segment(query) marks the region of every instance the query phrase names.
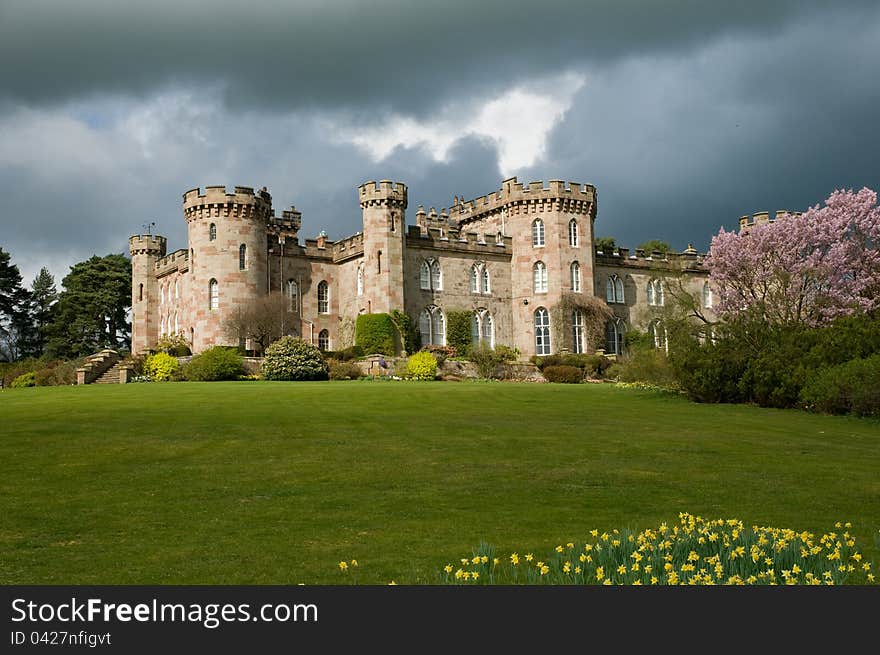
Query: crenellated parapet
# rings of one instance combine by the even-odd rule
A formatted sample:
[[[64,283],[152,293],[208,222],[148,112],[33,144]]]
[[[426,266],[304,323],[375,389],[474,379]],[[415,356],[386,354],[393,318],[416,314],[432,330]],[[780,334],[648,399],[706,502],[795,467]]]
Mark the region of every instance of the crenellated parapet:
[[[131,256],[140,255],[150,255],[156,257],[164,257],[166,252],[167,242],[166,237],[147,234],[149,235],[135,235],[130,237],[129,242],[129,248]]]
[[[745,215],[739,218],[739,228],[740,232],[746,232],[748,229],[757,225],[772,223],[788,214],[795,216],[799,216],[801,212],[790,212],[787,210],[777,210],[772,218],[769,211],[757,212],[752,215]]]
[[[689,247],[680,253],[674,252],[662,253],[658,251],[648,252],[642,249],[636,249],[632,252],[627,248],[616,248],[610,252],[604,252],[596,248],[595,253],[596,265],[611,265],[638,269],[679,271],[684,270],[709,272],[704,263],[705,255],[700,253],[689,243]]]
[[[206,186],[204,193],[197,187],[188,191],[183,194],[183,208],[185,217],[188,223],[197,220],[211,218],[237,218],[260,221],[267,224],[274,218],[271,194],[264,188],[256,193],[252,187],[236,186],[232,192],[227,191],[225,186]]]
[[[512,237],[499,234],[485,234],[464,230],[457,227],[446,229],[438,227],[430,227],[425,230],[416,225],[408,228],[406,236],[408,248],[433,250],[463,253],[474,253],[484,255],[512,255],[513,249],[513,242]]]
[[[336,242],[332,245],[332,253],[334,262],[338,263],[363,254],[364,248],[364,237],[362,233],[358,233],[354,235]]]
[[[161,277],[175,271],[184,272],[189,269],[189,251],[184,249],[180,249],[158,259],[155,263],[155,273],[157,277]]]
[[[393,182],[389,180],[381,180],[378,184],[374,181],[368,181],[358,187],[359,202],[362,209],[372,206],[386,206],[405,210],[407,206],[407,189],[406,185],[400,182]]]
[[[546,211],[561,211],[569,213],[588,215],[594,219],[596,214],[596,190],[593,185],[557,180],[551,180],[545,188],[543,181],[531,182],[527,185],[518,182],[516,176],[503,181],[500,190],[486,196],[481,196],[468,202],[457,198],[449,214],[450,220],[461,224],[483,219],[489,216],[503,212],[508,214],[531,213]]]

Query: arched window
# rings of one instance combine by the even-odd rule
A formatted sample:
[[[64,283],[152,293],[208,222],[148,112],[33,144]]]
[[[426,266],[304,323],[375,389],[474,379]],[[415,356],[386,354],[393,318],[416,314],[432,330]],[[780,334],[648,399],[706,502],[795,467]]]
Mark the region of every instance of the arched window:
[[[575,219],[572,219],[569,224],[569,242],[571,247],[578,247],[579,243],[579,231],[577,223]]]
[[[139,301],[143,301],[143,283],[140,283],[139,286],[138,299]]]
[[[545,308],[541,307],[534,312],[535,341],[536,355],[551,355],[549,312]]]
[[[488,266],[484,264],[482,267],[482,294],[490,294],[491,292],[490,275],[488,270]]]
[[[327,281],[321,281],[318,285],[317,290],[318,312],[320,314],[329,314],[329,287]]]
[[[480,293],[480,273],[478,265],[474,263],[470,270],[470,289],[471,293],[476,294]]]
[[[533,289],[534,293],[547,293],[547,271],[546,266],[543,262],[539,261],[534,264],[533,271]]]
[[[572,350],[576,353],[585,353],[585,344],[584,327],[585,321],[583,312],[577,309],[572,312],[571,318],[572,324]]]
[[[164,317],[162,317],[160,321],[159,334],[160,338],[165,336],[166,322]]]
[[[364,289],[364,268],[362,264],[357,267],[357,296],[363,295]]]
[[[494,323],[491,314],[485,309],[476,309],[472,315],[472,343],[476,344],[482,343],[491,348],[494,348]]]
[[[661,280],[654,279],[654,280],[649,281],[647,289],[647,301],[649,305],[656,306],[664,306],[664,294]]]
[[[606,345],[605,349],[607,354],[614,354],[621,355],[623,344],[623,327],[620,319],[611,319],[606,325]]]
[[[218,283],[216,279],[211,279],[209,283],[209,309],[214,310],[218,309],[219,305],[219,287]]]
[[[431,305],[423,310],[420,315],[419,324],[420,333],[423,346],[428,345],[445,345],[445,322],[442,310],[438,306]]]
[[[211,223],[209,227],[209,240],[212,241],[216,240],[217,235],[217,231],[216,224],[212,223]]]
[[[607,279],[606,286],[606,299],[608,303],[624,303],[624,294],[623,283],[617,275],[612,275]]]
[[[174,295],[175,299],[179,299],[179,281],[175,279],[174,288]]]
[[[666,328],[662,324],[659,319],[649,323],[648,330],[649,335],[657,349],[663,349],[668,351],[667,334]]]
[[[246,270],[247,258],[247,248],[245,244],[241,244],[239,248],[239,270]]]
[[[299,312],[299,293],[298,284],[295,280],[291,279],[287,281],[287,294],[289,302],[290,311]]]
[[[581,280],[579,264],[577,261],[571,263],[570,269],[571,275],[571,288],[572,292],[581,292]]]
[[[544,246],[545,242],[544,223],[539,217],[533,221],[532,228],[532,234],[533,246]]]
[[[328,330],[324,329],[319,332],[318,337],[318,346],[321,351],[325,351],[329,349],[329,334]]]
[[[702,303],[704,308],[712,308],[713,304],[713,296],[711,288],[708,282],[705,282],[702,289]]]
[[[174,333],[175,335],[179,333],[179,319],[178,314],[179,313],[175,312],[174,317]]]
[[[166,288],[164,282],[160,287],[160,305],[165,303],[165,290]]]
[[[481,262],[474,263],[470,270],[470,292],[476,294],[487,294],[491,293],[490,278],[487,266]]]
[[[433,259],[424,260],[420,269],[420,288],[423,290],[432,290],[437,291],[442,290],[442,273],[439,262]]]

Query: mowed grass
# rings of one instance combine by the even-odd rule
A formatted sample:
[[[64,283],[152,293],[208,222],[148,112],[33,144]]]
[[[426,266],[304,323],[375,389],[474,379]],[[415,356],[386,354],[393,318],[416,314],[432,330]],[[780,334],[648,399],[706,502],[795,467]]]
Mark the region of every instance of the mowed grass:
[[[674,396],[602,385],[547,385],[496,383],[398,383],[366,382],[292,383],[247,382],[142,384],[5,390],[0,395],[0,584],[161,584],[436,583],[443,565],[469,553],[482,541],[501,552],[549,552],[556,544],[586,539],[589,529],[642,528],[677,522],[679,511],[820,533],[846,520],[866,556],[877,561],[876,537],[880,522],[880,422],[740,406],[694,404]],[[337,562],[354,558],[360,563],[354,575],[340,573]]]

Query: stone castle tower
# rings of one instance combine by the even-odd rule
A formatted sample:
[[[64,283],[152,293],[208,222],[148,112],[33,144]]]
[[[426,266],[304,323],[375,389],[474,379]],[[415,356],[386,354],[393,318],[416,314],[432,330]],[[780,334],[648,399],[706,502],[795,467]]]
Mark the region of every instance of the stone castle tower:
[[[407,207],[407,187],[400,182],[394,183],[388,180],[381,180],[378,185],[374,182],[367,182],[358,188],[359,202],[363,216],[364,253],[362,265],[363,275],[363,293],[369,313],[385,313],[404,307],[405,212]]]

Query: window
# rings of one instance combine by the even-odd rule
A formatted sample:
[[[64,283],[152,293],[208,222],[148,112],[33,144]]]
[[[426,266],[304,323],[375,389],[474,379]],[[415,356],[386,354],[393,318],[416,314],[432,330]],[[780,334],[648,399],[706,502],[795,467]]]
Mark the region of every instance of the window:
[[[494,348],[494,323],[490,313],[485,309],[476,309],[472,316],[472,343],[477,344],[482,343],[490,348]]]
[[[289,302],[290,311],[299,312],[299,291],[297,282],[293,279],[287,280],[287,294]]]
[[[363,295],[364,289],[364,268],[362,264],[358,266],[357,273],[357,295],[359,296]]]
[[[138,299],[139,301],[143,301],[143,283],[140,283],[139,286]]]
[[[585,321],[583,312],[580,310],[574,310],[571,317],[572,323],[572,340],[573,352],[578,353],[585,353],[584,325]]]
[[[245,244],[241,244],[239,248],[239,270],[246,270],[247,258],[247,248]]]
[[[175,312],[174,317],[174,333],[175,335],[179,333],[179,323],[178,314],[179,313]]]
[[[606,299],[608,303],[624,303],[624,292],[623,283],[617,275],[612,275],[607,279],[606,286]]]
[[[209,309],[214,310],[218,309],[219,305],[219,287],[218,283],[216,279],[211,279],[209,283]]]
[[[422,343],[424,345],[445,345],[445,322],[442,310],[438,307],[431,305],[423,310],[420,315],[419,326]]]
[[[324,329],[319,332],[318,337],[318,347],[321,351],[325,351],[329,349],[329,334],[328,330]]]
[[[165,286],[163,283],[160,287],[160,304],[164,304],[165,302]]]
[[[569,242],[571,247],[578,247],[579,243],[579,232],[577,223],[575,219],[572,219],[569,224]]]
[[[605,349],[607,354],[622,354],[623,340],[623,326],[620,319],[611,319],[606,325],[606,342]]]
[[[217,231],[216,224],[212,223],[211,223],[209,227],[209,240],[212,241],[216,240],[217,235]]]
[[[666,329],[658,319],[649,324],[648,329],[649,336],[653,340],[654,346],[658,349],[665,349],[668,353],[667,333]]]
[[[318,285],[317,289],[318,311],[319,314],[329,314],[329,289],[327,281],[321,281]]]
[[[535,219],[532,225],[532,234],[533,246],[545,246],[544,231],[544,222],[540,219]]]
[[[661,280],[654,280],[649,281],[647,289],[647,301],[649,305],[656,306],[664,306],[664,294]]]
[[[550,328],[548,311],[545,308],[541,307],[534,312],[535,337],[536,355],[547,355],[551,354],[550,341]]]
[[[702,303],[704,308],[712,308],[713,304],[713,297],[711,288],[708,282],[705,282],[702,289]]]
[[[470,272],[470,292],[476,294],[487,294],[491,293],[490,278],[487,266],[483,263],[479,262],[472,265]]]
[[[164,337],[165,336],[165,332],[166,326],[165,318],[164,317],[160,319],[160,324],[159,333],[160,337]]]
[[[547,272],[546,265],[540,261],[535,263],[533,270],[533,289],[534,293],[547,293]]]
[[[437,291],[442,290],[442,274],[439,262],[432,259],[423,261],[420,271],[420,288],[423,290],[432,290]]]
[[[574,292],[581,292],[581,280],[579,264],[577,261],[571,263],[570,269],[571,275],[571,290]]]
[[[179,299],[179,281],[175,279],[174,288],[174,295],[175,299]]]

